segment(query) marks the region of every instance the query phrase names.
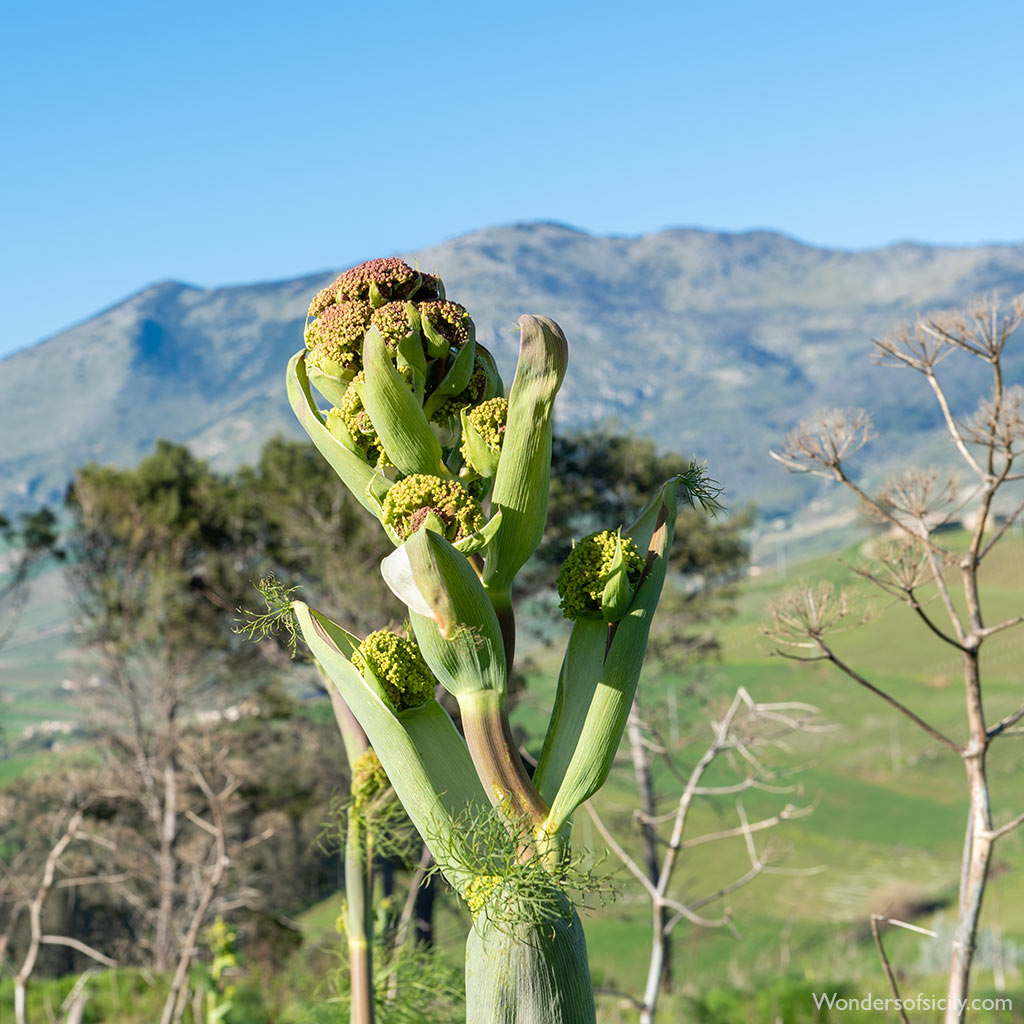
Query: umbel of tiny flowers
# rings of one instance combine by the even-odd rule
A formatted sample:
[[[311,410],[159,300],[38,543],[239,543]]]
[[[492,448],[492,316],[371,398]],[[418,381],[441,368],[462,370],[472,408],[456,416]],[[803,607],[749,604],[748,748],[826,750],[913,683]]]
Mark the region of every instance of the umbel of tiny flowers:
[[[352,493],[379,522],[396,548],[380,565],[385,581],[408,608],[410,637],[378,630],[362,641],[301,602],[293,602],[294,617],[314,657],[362,726],[396,793],[450,883],[477,912],[467,949],[467,1019],[484,1023],[564,1024],[595,1021],[582,927],[563,889],[573,812],[604,783],[623,733],[642,665],[651,618],[662,589],[679,499],[713,505],[714,491],[698,466],[664,485],[633,524],[592,534],[577,542],[558,579],[562,608],[573,625],[539,762],[532,779],[525,769],[507,719],[507,682],[515,654],[514,578],[541,541],[547,513],[554,401],[567,369],[568,345],[559,326],[544,316],[523,316],[516,374],[507,394],[490,353],[476,342],[473,322],[464,308],[446,297],[440,281],[397,260],[372,260],[343,274],[311,302],[305,348],[291,359],[287,375],[289,399],[306,432]],[[508,834],[513,863],[496,872],[469,856],[475,833],[496,815]],[[544,907],[543,915],[513,917],[513,927],[497,929],[480,909],[498,892],[515,892],[511,907]],[[460,706],[463,735],[434,697],[435,681],[452,693]],[[538,900],[523,887],[542,877],[551,895]]]
[[[562,611],[566,618],[574,621],[583,615],[600,615],[607,623],[618,621],[627,611],[643,570],[644,562],[634,541],[617,531],[604,530],[591,534],[575,544],[559,573],[556,584]]]
[[[371,676],[375,678],[391,707],[397,712],[420,705],[433,698],[436,682],[414,641],[387,630],[377,630],[369,634],[352,653],[352,663],[364,678]]]

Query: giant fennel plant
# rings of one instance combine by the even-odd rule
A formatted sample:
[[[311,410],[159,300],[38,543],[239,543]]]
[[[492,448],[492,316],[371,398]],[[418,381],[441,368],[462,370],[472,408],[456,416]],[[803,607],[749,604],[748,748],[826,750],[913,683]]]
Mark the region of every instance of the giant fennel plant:
[[[567,369],[568,345],[560,327],[546,316],[522,316],[518,366],[507,394],[492,355],[476,341],[473,321],[464,307],[447,299],[441,281],[396,259],[375,259],[347,271],[312,299],[305,331],[306,347],[289,362],[286,385],[293,410],[313,442],[357,500],[377,519],[396,548],[380,565],[385,581],[409,609],[408,637],[377,630],[362,640],[299,600],[291,606],[306,644],[367,735],[398,797],[447,880],[472,911],[466,955],[467,1020],[480,1023],[563,1024],[596,1020],[583,930],[572,899],[570,839],[574,811],[605,783],[624,729],[643,661],[651,619],[663,585],[679,500],[712,504],[715,498],[699,467],[664,484],[633,524],[609,528],[578,541],[557,578],[563,613],[573,621],[547,734],[531,777],[514,742],[507,713],[507,687],[515,650],[514,579],[543,538],[548,498],[554,401]],[[435,696],[438,683],[455,696],[461,716],[462,734]],[[323,410],[313,388],[330,404]]]

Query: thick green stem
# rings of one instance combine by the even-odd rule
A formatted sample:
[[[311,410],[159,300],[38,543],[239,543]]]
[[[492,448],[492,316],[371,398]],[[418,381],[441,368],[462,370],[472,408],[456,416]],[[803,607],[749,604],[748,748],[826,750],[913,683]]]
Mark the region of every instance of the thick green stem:
[[[328,682],[327,687],[353,778],[350,783],[351,804],[347,817],[344,869],[347,906],[346,925],[350,964],[351,1024],[374,1024],[375,1008],[372,949],[374,924],[372,898],[373,882],[370,838],[355,803],[354,772],[357,759],[370,749],[368,738],[349,707],[334,685]]]
[[[368,855],[366,834],[360,814],[354,806],[349,810],[345,854],[345,872],[347,907],[347,920],[346,925],[350,964],[351,1003],[350,1024],[374,1024],[375,1012],[372,947],[373,938],[372,887],[372,867]]]
[[[537,924],[490,922],[482,914],[474,925],[467,942],[466,964],[467,1024],[596,1024],[596,1014],[584,935],[578,915],[566,905],[566,914]]]
[[[516,639],[516,630],[514,610],[512,606],[510,589],[492,589],[484,586],[493,607],[498,621],[502,637],[505,658],[506,672],[506,693],[514,662]]]
[[[548,816],[548,807],[529,778],[513,739],[507,715],[505,695],[494,690],[479,690],[459,695],[458,699],[467,746],[484,789],[492,804],[507,810],[517,818],[527,818],[537,826]]]

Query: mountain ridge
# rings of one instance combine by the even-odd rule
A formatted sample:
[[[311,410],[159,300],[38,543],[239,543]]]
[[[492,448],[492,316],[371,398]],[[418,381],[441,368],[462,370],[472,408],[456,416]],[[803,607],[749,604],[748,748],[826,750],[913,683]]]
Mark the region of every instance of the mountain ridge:
[[[870,340],[918,311],[962,303],[980,292],[1024,292],[1024,244],[940,247],[908,242],[862,251],[823,249],[770,230],[724,233],[680,226],[637,236],[602,236],[548,221],[480,229],[402,257],[444,277],[450,297],[466,305],[509,383],[516,355],[515,323],[522,312],[543,312],[561,323],[571,342],[570,368],[557,410],[562,429],[607,422],[653,437],[661,446],[706,458],[735,503],[755,499],[769,514],[789,514],[819,491],[817,484],[786,477],[766,456],[796,420],[823,405],[873,406],[881,427],[899,430],[907,454],[930,452],[940,421],[925,388],[906,389],[894,373],[870,367]],[[255,458],[262,443],[275,432],[300,436],[285,399],[282,377],[287,357],[300,346],[308,299],[339,272],[331,270],[271,281],[209,288],[173,280],[154,282],[76,325],[0,360],[0,508],[57,500],[75,466],[92,459],[131,465],[161,436],[185,442],[223,468]],[[982,379],[971,371],[950,382],[953,405],[963,412]],[[1016,351],[1008,356],[1009,379],[1021,379],[1024,362]]]

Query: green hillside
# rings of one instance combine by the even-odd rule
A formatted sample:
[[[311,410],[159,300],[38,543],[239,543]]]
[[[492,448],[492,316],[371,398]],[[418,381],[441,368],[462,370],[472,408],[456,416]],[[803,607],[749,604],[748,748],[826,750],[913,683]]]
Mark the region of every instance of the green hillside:
[[[952,913],[942,910],[955,895],[966,804],[962,768],[957,759],[910,723],[828,665],[795,663],[772,655],[770,642],[760,634],[766,603],[800,578],[849,584],[858,580],[845,565],[859,558],[858,545],[840,552],[790,565],[785,578],[773,570],[748,580],[741,589],[736,617],[721,627],[721,658],[704,673],[697,698],[677,699],[681,745],[677,762],[688,770],[710,737],[705,713],[719,711],[740,684],[758,701],[804,701],[818,706],[831,729],[796,740],[792,761],[801,765],[799,797],[744,796],[749,817],[772,814],[787,800],[816,806],[812,814],[768,834],[787,851],[785,869],[818,868],[804,877],[764,876],[728,899],[743,939],[684,925],[679,930],[681,973],[689,978],[731,980],[754,990],[786,970],[816,982],[839,978],[862,990],[887,990],[867,926],[871,911],[914,915],[914,908],[933,907],[913,919],[939,932]],[[962,731],[962,695],[956,658],[903,607],[866,595],[863,604],[874,616],[835,641],[840,655],[878,684],[956,738]],[[613,987],[635,992],[643,980],[650,938],[648,905],[632,887],[626,898],[586,923],[592,966]],[[992,964],[984,952],[994,935],[1024,950],[1024,836],[1017,832],[1001,842],[986,901],[976,986],[992,985]],[[1019,706],[1024,696],[1024,627],[998,636],[985,651],[986,690],[993,720]],[[991,619],[1020,612],[1024,601],[1024,540],[1009,539],[983,576],[983,597]],[[691,850],[678,874],[686,891],[698,895],[741,874],[749,863],[740,839]],[[898,931],[886,940],[912,991],[942,992],[940,941]],[[1010,737],[994,748],[990,774],[997,823],[1021,812],[1024,744]],[[641,850],[629,817],[637,799],[626,763],[596,801],[633,855]],[[640,683],[648,712],[668,734],[672,712],[667,693],[689,681],[654,677]],[[543,727],[549,698],[543,678],[533,679],[516,719],[534,735]],[[693,833],[724,828],[728,803],[694,818]],[[1007,972],[1018,988],[1024,988],[1023,957]],[[681,786],[662,774],[664,793],[679,793]]]
[[[650,676],[640,684],[646,711],[660,722],[662,735],[678,734],[673,756],[686,771],[709,739],[708,722],[741,684],[759,701],[804,701],[818,706],[829,729],[797,737],[787,762],[800,767],[794,794],[747,793],[743,804],[751,819],[775,813],[787,800],[815,810],[767,834],[787,874],[765,875],[727,899],[741,937],[682,924],[675,932],[678,988],[665,1005],[666,1020],[688,1012],[689,999],[726,986],[747,993],[747,1006],[770,988],[780,1000],[805,989],[885,993],[885,983],[867,927],[870,912],[888,910],[941,933],[951,920],[965,805],[961,765],[920,731],[826,664],[801,665],[773,656],[761,629],[766,603],[799,579],[856,581],[846,565],[860,557],[857,546],[788,565],[784,576],[772,567],[742,583],[735,617],[720,626],[721,657],[701,672],[691,696],[694,679]],[[864,593],[870,620],[837,638],[840,655],[942,729],[959,736],[962,698],[955,659],[905,609]],[[17,640],[3,654],[4,679],[15,681],[4,708],[8,733],[25,723],[77,714],[68,694],[54,687],[68,672],[65,600],[57,573],[40,579]],[[649,905],[623,870],[616,870],[619,898],[585,917],[592,969],[601,989],[637,993],[644,982],[650,939]],[[1004,950],[1003,976],[1019,1005],[1024,994],[1024,837],[1018,832],[1000,843],[986,902],[975,983],[978,992],[993,990],[993,940]],[[1018,707],[1024,694],[1024,627],[993,640],[985,663],[987,696],[994,717]],[[749,866],[741,839],[688,850],[677,874],[681,894],[699,895],[731,881]],[[887,947],[908,992],[942,992],[942,941],[897,931],[887,936]],[[992,617],[1019,612],[1024,599],[1024,541],[1015,533],[983,574],[983,596]],[[1024,744],[1010,738],[994,748],[991,775],[997,822],[1020,811]],[[552,699],[551,679],[560,649],[534,651],[541,672],[531,676],[514,721],[536,740],[542,734]],[[596,804],[623,844],[636,855],[640,848],[630,814],[636,802],[629,765],[623,761]],[[308,948],[333,949],[338,895],[307,911],[302,920]],[[734,824],[731,801],[699,801],[692,816],[692,835]],[[446,903],[438,934],[454,965],[460,963],[465,911]],[[602,1021],[632,1020],[621,997],[601,996]],[[575,830],[578,841],[600,849],[602,842],[582,813]],[[661,768],[656,777],[668,811],[680,786]],[[32,758],[20,755],[3,765],[0,781],[28,768]],[[762,1019],[724,1016],[707,1020]]]

